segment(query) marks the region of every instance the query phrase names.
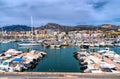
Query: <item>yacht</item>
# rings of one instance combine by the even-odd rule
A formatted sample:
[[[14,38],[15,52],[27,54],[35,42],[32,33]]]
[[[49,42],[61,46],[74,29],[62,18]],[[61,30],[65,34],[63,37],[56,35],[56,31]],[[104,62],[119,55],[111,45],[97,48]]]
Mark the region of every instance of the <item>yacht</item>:
[[[40,44],[32,42],[28,43],[20,43],[19,46],[39,46]]]
[[[60,48],[60,46],[62,45],[58,44],[54,46],[56,46],[56,48]]]
[[[9,43],[11,41],[6,40],[4,41],[0,42],[2,43]]]
[[[34,42],[33,35],[33,20],[31,15],[31,24],[32,30],[31,28],[32,34],[32,39],[30,40],[33,40],[28,43],[20,43],[19,46],[36,46],[41,45],[35,41]]]
[[[110,48],[106,47],[107,48],[97,51],[97,52],[101,54],[104,53],[111,51],[110,50]]]
[[[55,48],[56,45],[53,44],[49,46],[52,48]]]

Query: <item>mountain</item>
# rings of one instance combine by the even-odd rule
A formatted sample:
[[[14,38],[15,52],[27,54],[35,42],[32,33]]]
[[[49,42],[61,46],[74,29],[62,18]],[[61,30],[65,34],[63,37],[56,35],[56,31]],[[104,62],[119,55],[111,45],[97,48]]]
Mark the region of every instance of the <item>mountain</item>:
[[[120,27],[120,26],[113,25],[109,24],[103,24],[98,26],[84,25],[71,26],[67,26],[61,25],[54,23],[49,23],[45,25],[38,28],[39,29],[49,29],[58,30],[59,28],[59,30],[68,32],[69,31],[75,31],[88,30],[97,30],[108,31],[113,30],[117,31]]]
[[[38,28],[39,29],[51,29],[56,30],[65,31],[73,29],[73,27],[61,25],[54,23],[49,23],[45,25]]]
[[[67,26],[54,23],[50,23],[46,24],[46,25],[35,28],[33,28],[39,30],[37,29],[41,30],[46,29],[58,30],[67,32],[70,31],[75,31],[90,30],[97,30],[108,31],[113,30],[118,31],[116,30],[120,29],[120,26],[108,24],[103,24],[98,26],[84,25],[71,26]],[[24,25],[10,25],[12,26],[7,26],[3,27],[3,30],[10,31],[30,31],[31,29],[31,27]]]
[[[67,26],[54,23],[49,23],[45,25],[38,28],[39,29],[49,29],[58,30],[59,29],[61,31],[67,31],[65,32],[70,31],[83,30],[88,30],[89,28],[89,30],[93,29],[93,26],[85,25],[71,26]]]
[[[11,26],[7,26],[3,27],[4,32],[5,30],[8,31],[30,31],[31,29],[32,28],[25,25],[9,25]],[[2,29],[2,28],[1,27],[1,29]]]

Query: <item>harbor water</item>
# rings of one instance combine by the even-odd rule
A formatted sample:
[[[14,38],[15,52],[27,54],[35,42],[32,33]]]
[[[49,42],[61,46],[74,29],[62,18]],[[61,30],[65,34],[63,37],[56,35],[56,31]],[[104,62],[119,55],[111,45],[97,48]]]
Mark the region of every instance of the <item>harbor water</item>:
[[[80,72],[80,66],[78,62],[73,56],[73,52],[79,51],[77,47],[75,46],[70,46],[66,47],[61,47],[60,49],[50,48],[46,48],[45,50],[47,54],[38,64],[34,69],[30,69],[26,71],[28,72]],[[18,43],[16,42],[12,42],[8,43],[0,44],[0,52],[2,53],[3,51],[7,51],[9,49],[13,48],[18,50],[22,50],[22,51],[26,52],[28,48],[32,50],[32,49],[39,50],[39,51],[43,50],[43,47],[41,46],[37,46],[33,47],[35,46],[29,47],[18,47]],[[116,51],[119,55],[120,53],[120,47],[112,47],[111,50],[115,50],[115,53]]]

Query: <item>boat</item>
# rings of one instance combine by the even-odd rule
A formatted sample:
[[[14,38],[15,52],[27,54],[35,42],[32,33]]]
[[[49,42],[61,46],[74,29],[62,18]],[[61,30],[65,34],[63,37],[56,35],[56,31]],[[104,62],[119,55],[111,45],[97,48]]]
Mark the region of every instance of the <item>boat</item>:
[[[59,45],[55,45],[56,48],[60,48],[61,45],[57,44]]]
[[[15,68],[13,67],[9,67],[8,70],[8,72],[15,72]]]
[[[1,43],[6,44],[10,42],[9,40],[5,40],[1,41]]]
[[[87,69],[89,67],[85,66],[81,66],[80,69],[81,70],[83,71]]]
[[[112,72],[112,70],[113,70],[117,67],[113,64],[110,64],[105,62],[101,62],[100,65],[101,70],[104,72]]]
[[[107,47],[105,49],[97,51],[98,53],[102,54],[108,52],[113,52],[109,50],[111,49]]]
[[[92,73],[104,73],[99,69],[90,69],[89,72]]]
[[[29,43],[21,43],[17,45],[21,46],[39,46],[40,44],[33,40],[33,33],[34,33],[33,30],[33,20],[31,15],[31,24],[32,30],[31,28],[32,34],[32,39],[31,40],[33,41],[29,41]]]
[[[0,72],[5,72],[5,68],[1,67],[0,68]]]
[[[40,52],[40,53],[43,57],[48,53],[43,52]]]
[[[8,70],[10,66],[9,67],[10,63],[9,61],[4,61],[0,66],[0,70],[1,72],[5,72],[8,71]]]
[[[97,43],[94,44],[95,47],[99,47],[99,44]]]
[[[64,42],[60,45],[63,46],[68,46],[67,42]]]
[[[49,46],[52,48],[55,48],[56,45],[53,44]]]
[[[13,55],[18,55],[24,52],[20,51],[19,51],[15,49],[8,49],[5,53],[5,54],[7,57],[11,57],[11,55],[15,56]]]
[[[12,41],[9,40],[7,39],[4,39],[6,35],[6,31],[3,30],[3,26],[2,28],[2,37],[0,41],[2,44],[6,44]]]
[[[21,63],[26,60],[25,59],[21,57],[19,58],[15,58],[12,60],[11,61],[12,66],[14,67],[15,71],[19,71],[19,72],[23,70],[24,69],[25,69],[24,65]]]
[[[39,46],[41,44],[35,43],[20,43],[19,46]]]
[[[21,64],[16,63],[18,64],[15,66],[15,71],[18,71],[19,72],[23,70],[23,66],[22,68]]]
[[[88,49],[90,45],[89,44],[88,42],[82,42],[81,46],[80,47],[87,49]]]
[[[103,41],[99,43],[100,47],[102,47],[106,45],[105,42],[103,42]]]
[[[82,66],[88,65],[88,62],[83,62],[85,61],[78,63]]]

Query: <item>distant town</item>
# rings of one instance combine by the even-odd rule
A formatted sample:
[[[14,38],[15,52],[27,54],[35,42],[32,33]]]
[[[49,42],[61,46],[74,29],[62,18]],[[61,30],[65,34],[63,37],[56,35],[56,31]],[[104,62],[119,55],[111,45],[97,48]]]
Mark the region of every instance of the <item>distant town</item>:
[[[19,25],[3,26],[1,29],[0,36],[2,36],[4,38],[13,39],[11,38],[15,39],[24,38],[24,39],[31,38],[31,34],[34,34],[34,38],[39,39],[43,38],[47,38],[56,36],[60,37],[61,36],[71,36],[71,34],[79,35],[80,34],[84,35],[85,33],[86,37],[88,35],[94,34],[94,36],[98,36],[99,35],[101,37],[108,37],[115,38],[119,36],[120,34],[120,26],[112,25],[108,24],[104,24],[99,26],[92,26],[86,25],[70,26],[65,26],[53,23],[49,23],[45,25],[40,27],[29,27],[25,25]]]

